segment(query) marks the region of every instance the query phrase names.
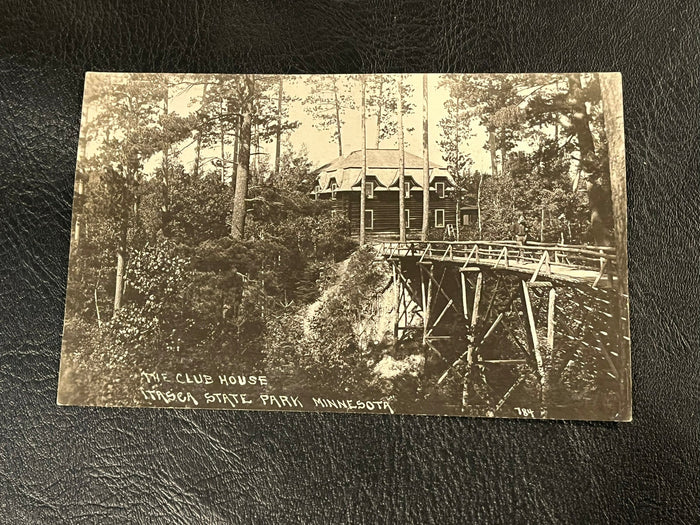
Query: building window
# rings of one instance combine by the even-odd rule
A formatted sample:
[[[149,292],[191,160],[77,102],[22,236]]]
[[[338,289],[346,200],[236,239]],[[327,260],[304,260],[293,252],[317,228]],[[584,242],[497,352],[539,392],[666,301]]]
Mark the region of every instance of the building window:
[[[331,199],[335,200],[336,199],[337,185],[334,181],[331,185]]]
[[[316,185],[314,189],[314,198],[317,199],[319,198],[320,190],[320,186],[318,185]]]
[[[404,194],[405,198],[410,198],[411,194],[411,186],[410,182],[405,182],[404,185]]]
[[[366,198],[371,199],[375,198],[374,197],[374,183],[372,182],[366,182],[365,185],[365,190]]]
[[[463,225],[466,226],[471,224],[471,215],[467,214],[466,213],[463,217]]]
[[[443,182],[437,182],[435,185],[438,198],[442,199],[443,198],[445,197],[445,183]]]
[[[409,209],[405,209],[405,228],[408,229],[410,228],[410,211]]]
[[[441,228],[445,226],[445,210],[443,209],[437,209],[435,210],[434,219],[434,226],[437,228]]]
[[[374,226],[373,221],[374,223],[373,216],[374,218],[373,210],[365,210],[365,229],[367,229],[372,230]]]

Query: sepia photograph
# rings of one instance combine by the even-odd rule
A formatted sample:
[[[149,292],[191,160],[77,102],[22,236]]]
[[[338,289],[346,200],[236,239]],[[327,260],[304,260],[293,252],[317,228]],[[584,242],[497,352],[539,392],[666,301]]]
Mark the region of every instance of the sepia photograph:
[[[74,191],[70,254],[58,396],[59,405],[308,411],[616,421],[632,420],[627,256],[627,209],[621,75],[614,73],[297,75],[117,73],[86,74]]]

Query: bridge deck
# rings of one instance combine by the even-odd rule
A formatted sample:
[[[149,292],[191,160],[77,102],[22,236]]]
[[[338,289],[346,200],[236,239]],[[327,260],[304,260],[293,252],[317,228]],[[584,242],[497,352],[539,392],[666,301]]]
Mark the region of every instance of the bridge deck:
[[[611,247],[602,247],[532,244],[521,246],[509,241],[491,242],[476,241],[474,242],[430,242],[384,243],[379,246],[379,253],[385,257],[415,258],[422,262],[450,262],[466,267],[475,267],[505,270],[541,279],[559,280],[603,287],[613,286],[617,278],[615,274],[615,254]]]

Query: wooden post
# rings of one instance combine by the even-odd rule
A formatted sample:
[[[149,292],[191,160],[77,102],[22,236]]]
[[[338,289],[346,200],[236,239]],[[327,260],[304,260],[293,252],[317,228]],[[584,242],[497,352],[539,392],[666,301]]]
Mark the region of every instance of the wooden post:
[[[428,270],[421,266],[421,272],[425,271],[428,275],[427,285],[427,289],[424,296],[424,310],[425,314],[424,321],[423,342],[425,344],[428,333],[430,326],[431,304],[432,300],[432,264],[430,264]]]
[[[531,349],[534,355],[537,367],[537,371],[539,376],[539,396],[541,413],[540,416],[545,418],[547,411],[546,406],[548,399],[546,392],[547,388],[547,382],[542,355],[540,351],[533,310],[532,309],[528,283],[525,280],[521,281],[525,311],[527,319],[526,326],[528,332]]]
[[[467,295],[466,278],[464,272],[460,272],[461,285],[462,297],[463,315],[466,321],[469,317],[468,310]]]
[[[535,271],[532,276],[530,283],[534,283],[536,280],[541,270],[543,265],[546,265],[548,274],[551,275],[551,267],[549,257],[549,252],[545,249],[539,261]]]
[[[536,326],[530,298],[528,283],[525,281],[521,281],[521,282],[526,319],[526,327],[528,334],[528,340],[530,347],[534,354],[538,370],[542,378],[544,371],[542,357],[539,348],[539,344],[536,330]]]
[[[472,311],[471,326],[473,327],[476,325],[478,318],[479,305],[481,296],[482,284],[483,279],[483,275],[480,271],[477,276],[476,284],[475,288],[474,305]]]
[[[421,305],[424,312],[426,311],[427,298],[426,297],[426,281],[424,277],[424,271],[423,266],[419,265],[420,276],[421,282],[421,295],[422,305]]]
[[[473,364],[473,351],[477,345],[474,344],[470,344],[465,352],[458,357],[442,375],[438,380],[436,384],[441,384],[448,375],[450,370],[456,366],[461,362],[464,363],[464,359],[466,358],[469,365]],[[489,329],[479,342],[479,345],[483,344],[493,333],[502,321],[504,317],[504,313],[500,313]]]
[[[403,314],[404,322],[400,336],[402,337],[406,330],[409,324],[408,309],[409,304],[406,291],[407,292],[406,288],[402,286],[401,289],[401,301],[403,308]]]
[[[425,312],[424,335],[427,335],[427,333],[430,323],[432,296],[432,280],[433,282],[432,273],[432,263],[427,271],[430,278],[428,281],[427,290],[427,300]]]
[[[399,333],[398,329],[399,325],[400,313],[400,303],[399,286],[397,275],[397,271],[396,267],[394,263],[391,264],[392,270],[392,275],[394,286],[394,290],[396,302],[396,309],[394,319],[394,337],[398,340]]]
[[[501,277],[499,276],[497,280],[490,300],[485,314],[484,317],[485,320],[488,320],[491,311],[501,282]]]
[[[549,292],[548,314],[547,331],[547,343],[549,348],[553,353],[554,345],[554,321],[556,290],[552,287]]]
[[[467,345],[466,359],[467,371],[464,377],[462,404],[463,409],[468,405],[470,394],[470,383],[473,376],[474,368],[474,354],[476,342],[473,330]],[[471,320],[471,327],[474,328],[477,322],[480,302],[483,279],[483,273],[479,272],[476,279],[474,297]],[[482,338],[482,342],[490,335],[490,331]],[[464,273],[462,273],[462,279],[464,280]],[[500,322],[499,318],[496,323]],[[465,315],[466,317],[466,308]]]
[[[445,314],[449,309],[452,305],[453,301],[451,298],[446,305],[440,313],[436,318],[433,324],[426,337],[431,337],[433,329],[437,326],[442,319]],[[433,336],[436,337],[438,336]]]
[[[427,286],[426,279],[424,273],[425,271],[422,265],[419,264],[419,268],[421,283],[421,296],[423,312],[423,344],[427,343],[425,337],[427,333],[427,329],[429,310],[427,294]]]

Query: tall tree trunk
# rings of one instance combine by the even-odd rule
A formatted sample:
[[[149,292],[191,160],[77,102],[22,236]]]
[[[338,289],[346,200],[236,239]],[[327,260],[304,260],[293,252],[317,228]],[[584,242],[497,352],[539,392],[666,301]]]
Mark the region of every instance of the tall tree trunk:
[[[495,129],[490,127],[488,130],[489,137],[488,138],[489,147],[491,164],[491,173],[492,177],[498,176],[497,159],[497,149],[496,142]]]
[[[196,153],[194,167],[194,173],[197,178],[200,174],[201,162],[201,156],[202,136],[203,132],[202,125],[200,122],[200,128],[198,129],[196,143]],[[205,83],[203,87],[202,98],[202,102],[200,110],[204,107],[206,103],[206,99],[208,88],[208,83]]]
[[[622,100],[622,88],[620,75],[616,73],[604,74],[600,73],[601,87],[604,109],[605,127],[608,144],[609,163],[616,251],[618,263],[620,287],[625,293],[628,288],[627,277],[628,256],[627,251],[627,215],[626,168]]]
[[[254,186],[258,186],[262,184],[262,178],[260,170],[260,137],[259,124],[255,124],[254,129],[255,144],[254,167],[254,171],[252,179]]]
[[[338,149],[339,157],[343,157],[342,140],[341,132],[340,107],[340,103],[338,93],[337,80],[334,79],[333,84],[334,101],[336,126],[337,137],[338,143]]]
[[[610,194],[601,182],[601,177],[594,172],[595,148],[593,137],[590,128],[590,121],[585,102],[580,74],[571,74],[567,75],[569,88],[568,101],[572,109],[572,124],[578,140],[580,155],[580,167],[585,176],[586,186],[589,202],[591,231],[595,245],[609,245],[609,240],[606,225],[606,220],[611,210]]]
[[[125,260],[125,256],[124,252],[120,248],[117,252],[117,261],[115,287],[113,317],[116,317],[117,313],[121,306],[123,287],[123,283]]]
[[[461,207],[461,192],[458,191],[455,201],[455,240],[460,241],[461,229],[460,213]]]
[[[220,175],[222,184],[225,183],[225,177],[226,173],[225,168],[225,138],[224,121],[223,117],[224,113],[224,104],[223,93],[220,103],[220,117],[219,121],[220,125],[220,143],[221,165],[221,171]],[[222,86],[223,84],[223,78],[222,80]]]
[[[460,156],[460,143],[461,139],[459,131],[460,113],[460,109],[461,101],[459,95],[455,99],[454,129],[454,154],[455,158],[454,165],[454,175],[457,176],[460,168],[459,164]]]
[[[501,176],[505,176],[507,172],[507,157],[506,136],[506,132],[505,127],[501,131]]]
[[[366,79],[363,75],[361,78],[362,87],[361,108],[362,144],[362,159],[363,161],[361,179],[360,198],[360,208],[359,241],[360,246],[363,246],[365,242],[365,220],[366,198],[365,190],[367,167],[367,158],[366,115]]]
[[[558,149],[559,145],[559,121],[557,117],[554,122],[554,137],[555,145]],[[559,94],[559,82],[557,79],[555,82],[555,92]]]
[[[195,177],[198,177],[200,172],[201,160],[202,133],[200,129],[197,134],[195,149],[195,156],[193,170]]]
[[[236,176],[236,180],[232,214],[231,235],[233,239],[242,239],[244,235],[246,212],[246,202],[249,176],[250,172],[251,130],[252,118],[252,109],[255,86],[255,78],[247,74],[243,80],[245,84],[239,147],[239,159]]]
[[[540,242],[543,243],[544,241],[544,229],[545,211],[545,207],[543,202],[541,206],[540,228]]]
[[[124,283],[125,261],[127,252],[129,211],[129,207],[126,205],[122,212],[117,251],[117,259],[115,283],[115,287],[113,309],[113,318],[116,317],[118,311],[122,305],[122,296],[124,288]]]
[[[170,195],[171,171],[170,154],[168,141],[166,137],[163,142],[162,147],[162,199],[163,201],[161,211],[161,231],[165,237],[169,237],[170,233],[169,229],[170,223]],[[164,114],[167,116],[169,112],[169,89],[166,81],[164,96]]]
[[[631,386],[629,381],[630,347],[628,342],[630,335],[628,317],[629,317],[628,286],[627,218],[626,163],[625,154],[621,76],[617,73],[601,73],[599,77],[603,102],[605,127],[608,144],[609,165],[616,253],[617,257],[617,274],[619,334],[618,339],[622,362],[619,399],[620,407],[619,412],[621,419],[629,420],[631,416]]]
[[[282,112],[283,90],[283,78],[280,74],[278,88],[277,113],[276,145],[275,157],[273,185],[277,184],[279,180],[281,147]]]
[[[478,230],[479,240],[483,240],[482,225],[481,198],[481,191],[483,180],[483,172],[479,172],[479,179],[477,189],[477,197],[476,201],[477,205],[477,212]]]
[[[237,174],[238,168],[239,148],[241,128],[241,119],[240,115],[235,117],[234,135],[233,154],[232,177],[231,185],[234,189],[236,185]]]
[[[428,85],[428,81],[427,74],[423,74],[423,155],[422,198],[422,217],[421,240],[425,242],[428,238],[430,205],[429,187],[430,181],[429,139],[429,119],[428,108],[429,104]]]
[[[405,207],[405,192],[404,188],[405,180],[405,150],[404,141],[403,118],[403,105],[402,82],[401,74],[398,78],[397,122],[399,149],[399,238],[400,242],[406,242]]]
[[[459,131],[460,111],[461,101],[458,95],[455,100],[455,111],[454,128],[455,138],[454,149],[455,147],[454,175],[456,186],[455,190],[456,202],[456,216],[455,226],[456,240],[459,240],[460,236],[460,221],[459,221],[461,202],[462,190],[460,169],[460,139],[461,139]]]
[[[382,114],[383,104],[382,102],[384,81],[381,77],[379,80],[379,92],[377,100],[377,109],[376,128],[377,132],[375,149],[379,149],[380,145],[380,141],[382,118]]]

